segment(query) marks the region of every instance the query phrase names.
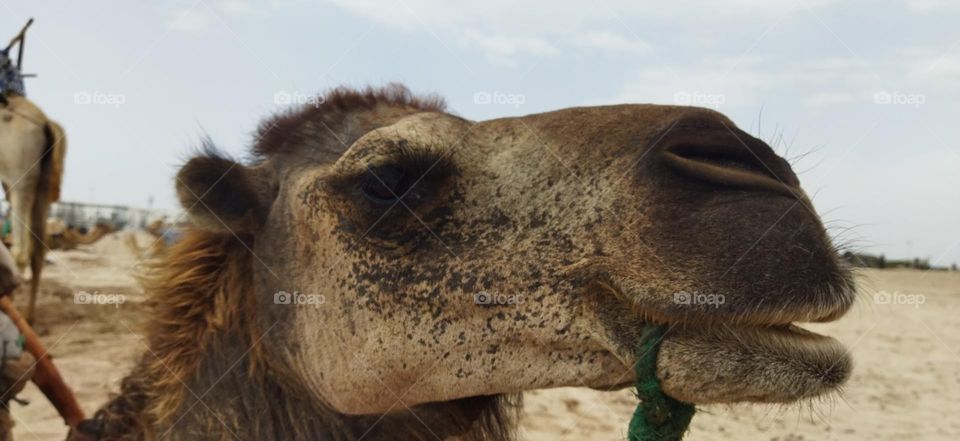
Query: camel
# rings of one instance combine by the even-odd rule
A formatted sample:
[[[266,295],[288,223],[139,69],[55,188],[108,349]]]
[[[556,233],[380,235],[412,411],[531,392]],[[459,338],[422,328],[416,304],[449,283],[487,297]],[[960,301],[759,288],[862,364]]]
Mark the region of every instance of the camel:
[[[136,236],[132,231],[124,236],[124,242],[133,255],[137,256],[138,260],[157,257],[165,252],[168,244],[159,236],[153,238],[146,245],[141,245]]]
[[[159,238],[163,237],[165,231],[170,227],[164,219],[156,219],[148,224],[144,229],[147,232],[155,238],[159,239]]]
[[[93,229],[84,233],[77,229],[72,227],[65,226],[61,229],[62,233],[58,234],[48,234],[46,243],[49,250],[71,250],[76,248],[80,245],[92,245],[104,237],[117,230],[114,226],[104,222],[96,224]],[[48,222],[48,231],[50,228],[50,222]]]
[[[17,95],[7,95],[5,105],[0,105],[0,179],[3,183],[11,204],[13,246],[11,250],[18,269],[23,272],[29,263],[31,270],[30,299],[24,315],[29,318],[33,316],[46,247],[42,239],[46,236],[45,225],[50,204],[59,200],[66,146],[66,138],[60,125],[46,117],[38,107],[24,97]]]
[[[231,160],[209,145],[177,172],[177,194],[193,225],[154,265],[143,282],[153,308],[146,327],[148,350],[121,384],[119,393],[73,433],[73,439],[126,440],[357,440],[510,440],[524,390],[569,386],[611,390],[633,385],[635,350],[641,330],[650,323],[668,326],[655,367],[662,389],[676,399],[695,404],[750,402],[790,403],[837,391],[849,375],[852,361],[837,340],[801,329],[794,323],[836,320],[852,306],[854,285],[789,164],[720,113],[702,108],[640,104],[571,108],[533,115],[474,122],[447,112],[439,97],[416,97],[399,84],[376,89],[334,89],[315,106],[295,108],[263,122],[247,163]]]
[[[135,234],[131,232],[125,236],[124,241],[133,254],[137,256],[141,259],[148,258],[155,258],[166,252],[167,248],[179,239],[180,231],[180,225],[177,223],[169,223],[164,219],[156,219],[145,226],[143,230],[153,237],[148,244],[141,246]]]

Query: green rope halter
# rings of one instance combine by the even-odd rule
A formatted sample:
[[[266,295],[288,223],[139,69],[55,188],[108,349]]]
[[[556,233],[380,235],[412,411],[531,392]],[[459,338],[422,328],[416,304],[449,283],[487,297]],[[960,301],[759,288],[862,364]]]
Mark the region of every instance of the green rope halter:
[[[687,429],[695,411],[694,406],[674,399],[663,392],[656,376],[656,363],[659,344],[663,337],[665,330],[663,326],[654,326],[644,331],[636,352],[637,361],[635,366],[636,382],[636,395],[641,401],[638,405],[629,424],[628,441],[680,441]]]

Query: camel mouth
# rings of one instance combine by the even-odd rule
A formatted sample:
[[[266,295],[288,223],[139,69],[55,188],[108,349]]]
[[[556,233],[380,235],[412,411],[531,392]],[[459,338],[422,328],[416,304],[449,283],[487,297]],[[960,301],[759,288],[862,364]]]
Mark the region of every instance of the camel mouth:
[[[661,343],[657,366],[657,372],[665,392],[677,399],[698,404],[748,402],[773,403],[790,403],[838,391],[849,377],[852,367],[852,361],[845,347],[834,338],[815,333],[793,324],[768,326],[751,326],[710,328],[674,327]]]
[[[834,321],[844,315],[853,304],[854,290],[851,286],[831,291],[833,301],[824,301],[804,306],[795,305],[766,313],[751,306],[751,313],[716,310],[682,313],[668,307],[641,306],[635,299],[631,303],[634,321],[631,329],[620,328],[619,353],[630,369],[635,355],[624,353],[635,347],[640,330],[654,323],[667,328],[657,356],[657,375],[665,392],[678,400],[696,404],[735,403],[791,403],[840,391],[852,371],[852,361],[846,348],[837,339],[802,328],[799,324]],[[616,292],[622,300],[629,299],[619,290],[605,284],[606,290]],[[605,389],[629,387],[633,382],[619,382]],[[685,308],[693,303],[682,303]]]

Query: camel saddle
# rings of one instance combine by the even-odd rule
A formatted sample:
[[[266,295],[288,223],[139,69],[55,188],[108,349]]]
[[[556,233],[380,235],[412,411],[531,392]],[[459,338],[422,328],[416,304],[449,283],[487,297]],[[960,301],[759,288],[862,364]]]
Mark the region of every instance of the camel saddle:
[[[15,95],[25,96],[25,91],[23,77],[20,71],[10,59],[6,50],[0,50],[0,96]],[[7,100],[3,99],[4,104]]]

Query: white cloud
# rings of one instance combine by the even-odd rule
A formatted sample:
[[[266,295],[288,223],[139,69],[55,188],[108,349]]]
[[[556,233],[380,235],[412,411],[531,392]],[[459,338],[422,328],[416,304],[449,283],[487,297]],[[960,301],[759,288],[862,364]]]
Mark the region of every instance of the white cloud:
[[[190,33],[196,33],[206,31],[210,26],[212,22],[211,17],[200,7],[179,7],[172,10],[167,23],[171,30]]]
[[[559,54],[560,50],[544,39],[538,37],[520,36],[492,35],[473,30],[466,30],[463,34],[463,39],[466,43],[477,47],[496,60],[505,60],[517,55],[549,56]]]
[[[843,91],[839,92],[823,92],[815,93],[805,98],[804,102],[807,106],[815,108],[825,108],[840,104],[845,104],[852,103],[857,101],[857,95],[848,91]]]
[[[906,63],[909,67],[906,75],[908,79],[919,85],[936,88],[952,89],[960,87],[960,56],[949,54],[943,54],[939,56],[918,57]]]
[[[384,5],[382,0],[326,0],[358,15],[386,24],[403,27],[432,26],[470,26],[495,27],[499,25],[515,29],[522,28],[532,32],[549,31],[561,34],[582,19],[598,15],[605,17],[612,13],[624,19],[632,17],[691,17],[697,15],[708,18],[719,16],[758,17],[777,17],[795,8],[797,2],[787,1],[753,0],[730,0],[719,6],[705,7],[703,3],[695,0],[677,0],[669,2],[640,2],[633,0],[607,0],[596,6],[579,0],[489,0],[482,2],[475,2],[444,0],[403,0],[402,5],[394,11]],[[803,3],[811,7],[820,7],[834,0],[808,0]]]
[[[648,53],[651,49],[649,44],[634,37],[630,38],[621,35],[606,31],[594,31],[581,34],[575,37],[575,44],[579,47],[600,49],[612,53]]]
[[[777,82],[776,76],[768,73],[755,71],[729,71],[713,68],[694,68],[678,70],[666,67],[641,69],[624,88],[616,98],[604,102],[633,102],[690,105],[719,108],[757,103],[760,99],[759,93],[770,88]]]
[[[190,7],[182,6],[173,8],[169,13],[167,23],[171,30],[189,33],[199,33],[208,31],[217,20],[208,8],[213,9],[216,14],[236,16],[263,16],[267,11],[260,2],[256,5],[249,0],[220,0],[215,3],[199,4]],[[274,9],[286,6],[291,2],[285,0],[272,0],[267,4]]]
[[[804,96],[804,104],[815,108],[835,104],[855,102],[862,97],[863,102],[881,85],[871,71],[854,59],[827,58],[774,66],[763,63],[757,57],[739,61],[728,59],[705,60],[698,66],[664,66],[640,70],[613,101],[642,102],[689,105],[718,108],[760,105],[771,92],[788,88]]]
[[[960,10],[960,3],[955,0],[907,0],[906,3],[908,10],[919,13],[926,13],[937,12],[947,10]]]
[[[249,0],[221,0],[218,4],[220,9],[224,12],[230,14],[237,14],[246,15],[259,14],[260,10],[253,6]]]
[[[762,22],[778,19],[788,12],[797,10],[795,2],[760,0],[730,0],[721,6],[713,5],[705,7],[703,3],[693,0],[677,0],[669,2],[640,2],[633,0],[606,0],[597,4],[574,0],[489,0],[481,2],[442,0],[405,0],[385,3],[381,0],[326,0],[356,15],[394,28],[412,32],[424,32],[443,40],[466,41],[481,49],[491,60],[516,65],[514,58],[524,54],[543,56],[558,54],[560,50],[551,42],[560,41],[584,48],[595,48],[618,53],[640,53],[649,50],[645,42],[637,39],[630,30],[640,21],[655,19],[712,22],[718,17],[735,17]],[[576,35],[578,29],[596,29],[597,25],[622,27],[625,34],[606,32],[585,32],[570,42],[570,35]],[[820,6],[833,0],[806,0],[805,5],[812,7]]]

